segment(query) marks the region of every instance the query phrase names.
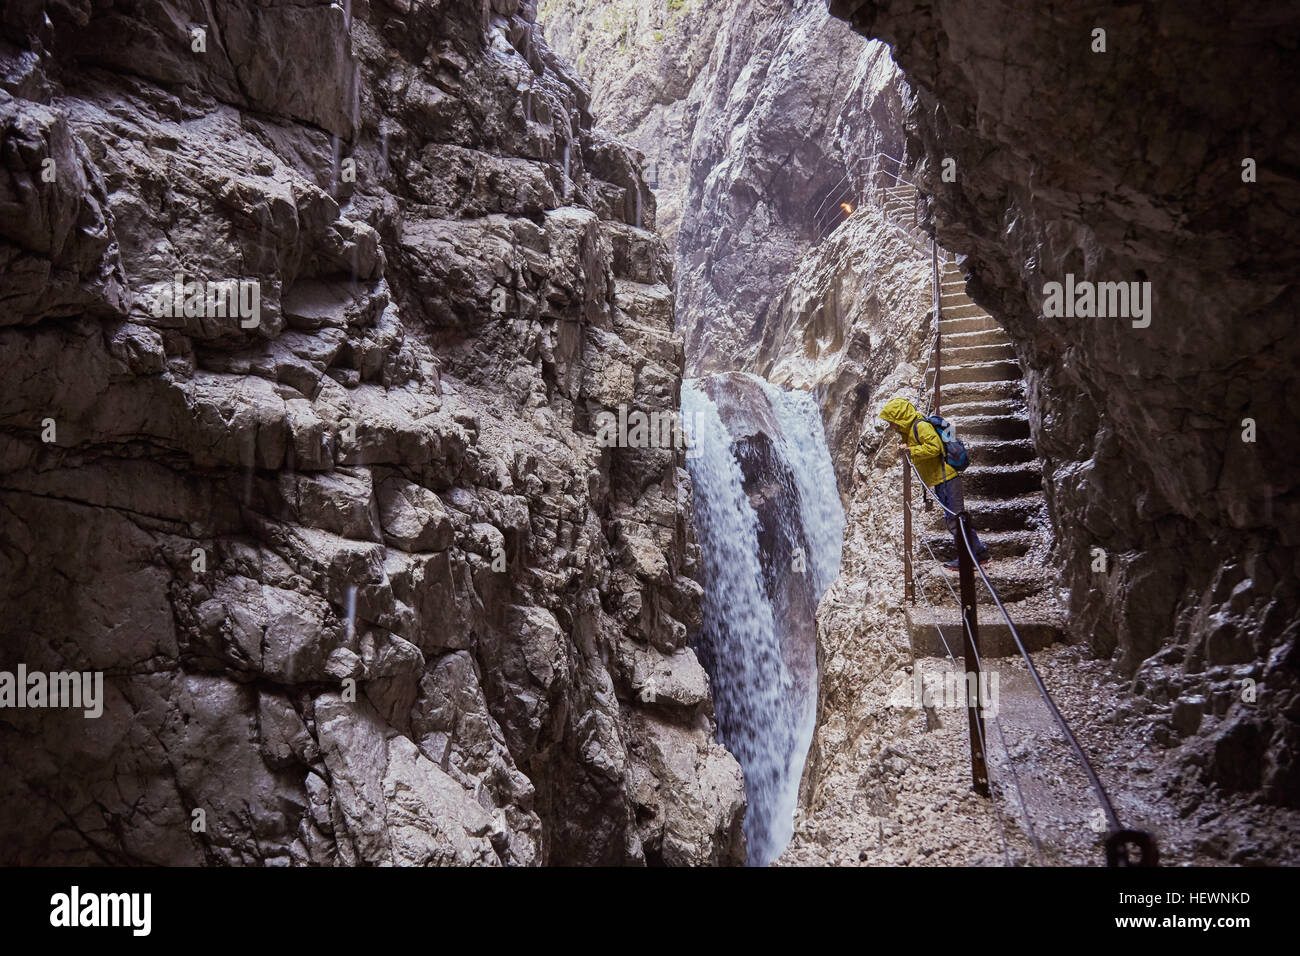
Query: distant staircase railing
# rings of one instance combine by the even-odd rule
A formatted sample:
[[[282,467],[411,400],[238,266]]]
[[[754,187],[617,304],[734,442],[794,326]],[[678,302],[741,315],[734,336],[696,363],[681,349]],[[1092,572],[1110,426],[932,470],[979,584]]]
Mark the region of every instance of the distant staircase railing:
[[[930,238],[922,226],[919,203],[920,192],[914,184],[903,176],[903,161],[881,150],[870,155],[856,158],[848,163],[842,177],[826,190],[811,217],[820,239],[825,239],[870,199],[875,199],[878,207],[885,208],[887,189],[906,186],[915,192],[910,216],[904,219],[887,215],[887,220],[897,234],[919,251],[927,252]]]

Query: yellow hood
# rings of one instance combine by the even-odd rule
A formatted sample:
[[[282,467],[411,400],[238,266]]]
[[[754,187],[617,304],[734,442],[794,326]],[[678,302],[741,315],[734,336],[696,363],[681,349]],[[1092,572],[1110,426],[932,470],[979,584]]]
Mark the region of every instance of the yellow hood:
[[[917,423],[925,421],[912,403],[905,398],[897,397],[887,402],[878,416],[901,431],[912,461],[925,484],[932,487],[957,475],[957,471],[945,463],[945,449],[941,437],[935,428],[927,422],[917,428]]]
[[[901,397],[897,397],[888,401],[878,416],[904,432],[910,432],[913,424],[921,419],[921,415],[910,401]]]

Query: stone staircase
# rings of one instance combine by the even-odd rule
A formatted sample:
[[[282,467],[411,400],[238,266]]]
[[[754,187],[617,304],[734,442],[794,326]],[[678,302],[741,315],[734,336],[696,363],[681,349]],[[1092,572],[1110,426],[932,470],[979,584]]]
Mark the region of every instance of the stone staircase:
[[[1041,483],[1041,466],[1030,437],[1023,378],[1010,339],[996,322],[967,296],[963,275],[953,262],[941,265],[940,310],[941,352],[941,412],[970,450],[971,466],[963,475],[965,505],[992,558],[984,570],[998,591],[1027,649],[1033,650],[1064,638],[1063,613],[1051,589],[1056,580],[1045,562],[1051,535]],[[931,549],[941,562],[956,557],[955,546],[944,525],[942,509],[933,501],[929,518],[914,529],[914,557],[917,603],[907,608],[908,628],[916,656],[948,656],[934,623],[935,615],[921,596],[921,587],[929,596],[948,644],[960,660],[962,636],[960,611],[951,593],[959,590],[958,574],[944,570],[930,556]],[[980,655],[994,657],[1018,653],[1007,624],[978,577]],[[933,390],[933,369],[925,377],[926,396]]]
[[[887,221],[896,228],[908,242],[925,255],[929,255],[929,237],[920,227],[916,221],[917,192],[913,187],[906,185],[884,187],[881,199],[881,209]]]

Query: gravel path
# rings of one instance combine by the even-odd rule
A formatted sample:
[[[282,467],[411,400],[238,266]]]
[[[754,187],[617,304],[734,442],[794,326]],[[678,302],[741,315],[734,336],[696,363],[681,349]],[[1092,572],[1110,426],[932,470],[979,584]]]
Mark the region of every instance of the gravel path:
[[[986,660],[986,670],[998,675],[995,703],[1002,731],[987,721],[995,801],[981,798],[971,790],[968,733],[964,700],[952,707],[914,708],[893,740],[863,742],[861,759],[840,762],[821,784],[817,811],[798,818],[795,837],[777,865],[1104,865],[1100,808],[1075,757],[1034,687],[1022,658]],[[1139,718],[1122,718],[1121,685],[1107,680],[1108,662],[1087,659],[1084,649],[1056,644],[1033,655],[1040,674],[1089,755],[1125,826],[1144,828],[1157,835],[1162,864],[1298,863],[1295,845],[1300,829],[1295,814],[1210,796],[1194,806],[1182,806],[1168,793],[1172,780],[1162,771],[1162,753]],[[926,658],[919,662],[925,687],[938,689],[949,662]],[[1023,810],[1008,762],[1008,749],[1024,801]],[[1042,852],[1034,848],[1025,822],[1026,812]]]

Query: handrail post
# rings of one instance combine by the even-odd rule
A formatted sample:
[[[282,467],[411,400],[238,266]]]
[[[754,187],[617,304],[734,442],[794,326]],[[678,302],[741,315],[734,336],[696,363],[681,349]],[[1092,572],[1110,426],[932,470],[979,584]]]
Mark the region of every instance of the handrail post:
[[[915,604],[915,596],[912,559],[911,496],[911,467],[909,453],[905,450],[901,452],[903,465],[903,523],[904,545],[905,597],[909,603]]]
[[[937,257],[937,243],[933,237],[931,241],[932,261],[932,274],[934,294],[935,338],[935,361],[933,406],[933,414],[941,415],[940,388],[941,362],[941,283]]]
[[[988,775],[983,742],[985,738],[983,718],[979,709],[980,671],[978,652],[978,627],[972,549],[969,542],[968,514],[963,509],[956,517],[960,539],[957,544],[963,626],[963,642],[965,662],[969,728],[972,759],[973,789],[982,796],[990,796]],[[970,693],[973,674],[975,693]]]

